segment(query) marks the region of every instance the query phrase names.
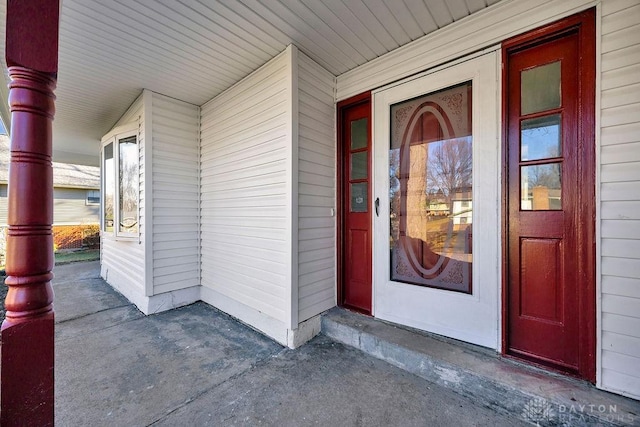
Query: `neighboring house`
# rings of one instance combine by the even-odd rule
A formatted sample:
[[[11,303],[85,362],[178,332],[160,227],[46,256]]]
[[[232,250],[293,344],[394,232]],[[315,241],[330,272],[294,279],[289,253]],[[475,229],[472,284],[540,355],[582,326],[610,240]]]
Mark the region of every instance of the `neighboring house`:
[[[102,166],[101,275],[145,313],[153,313],[202,300],[234,316],[283,344],[294,348],[319,333],[321,313],[339,304],[381,319],[451,337],[594,382],[599,388],[640,399],[640,76],[640,3],[636,0],[375,1],[358,0],[197,2],[109,2],[64,0],[61,7],[59,80],[54,127],[54,158],[87,160],[100,149]],[[428,205],[427,194],[453,194],[455,188],[471,188],[470,197],[456,196],[447,215],[432,215],[427,210],[445,212],[440,203]],[[549,193],[534,196],[533,189],[545,187]]]
[[[55,249],[60,250],[99,246],[100,187],[100,171],[98,167],[53,162],[54,201],[54,219],[53,228]],[[5,247],[5,230],[7,226],[7,193],[8,173],[10,157],[8,136],[0,134],[0,230],[0,257],[4,265]]]

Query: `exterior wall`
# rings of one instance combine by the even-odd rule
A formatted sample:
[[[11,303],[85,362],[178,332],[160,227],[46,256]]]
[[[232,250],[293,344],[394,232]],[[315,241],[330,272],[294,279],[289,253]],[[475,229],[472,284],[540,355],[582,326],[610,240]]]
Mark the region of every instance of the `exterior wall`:
[[[152,188],[153,198],[152,251],[153,257],[146,262],[152,262],[153,295],[200,285],[199,249],[200,245],[199,228],[199,107],[161,95],[152,93],[152,133],[153,179]]]
[[[602,309],[600,342],[602,350],[599,355],[601,368],[600,383],[603,388],[639,399],[640,395],[640,46],[640,2],[632,0],[603,0],[602,7],[600,68],[601,72],[600,189],[601,269]]]
[[[6,225],[8,220],[8,184],[0,184],[0,225]]]
[[[291,180],[292,132],[291,125],[292,49],[290,48],[201,108],[201,229],[202,299],[262,331],[285,345],[291,318],[291,273],[292,269],[291,234]]]
[[[550,0],[533,4],[524,0],[497,3],[491,8],[449,26],[433,35],[420,39],[344,74],[337,78],[337,100],[369,90],[488,47],[503,40],[596,5],[600,8],[597,25],[601,37],[598,41],[599,56],[597,66],[601,72],[596,83],[599,89],[600,111],[595,123],[599,123],[597,147],[598,171],[597,229],[600,233],[596,248],[600,257],[596,262],[599,275],[597,283],[599,305],[598,320],[598,387],[640,399],[640,292],[640,195],[638,191],[640,175],[640,6],[636,0],[604,0],[597,2],[582,0]]]
[[[87,189],[61,188],[54,188],[54,224],[60,225],[65,224],[95,224],[99,223],[99,204],[87,204]]]
[[[138,124],[138,139],[140,155],[139,179],[140,185],[139,208],[140,238],[134,241],[130,240],[118,240],[113,236],[101,233],[101,276],[111,285],[139,307],[142,311],[146,311],[145,285],[145,238],[146,234],[145,223],[145,196],[144,192],[145,166],[144,150],[145,146],[145,136],[143,95],[140,95],[114,127],[134,122]]]
[[[336,206],[336,153],[334,92],[335,88],[335,77],[301,52],[298,57],[298,134],[299,138],[298,187],[298,316],[300,323],[336,305],[336,219],[333,213]]]

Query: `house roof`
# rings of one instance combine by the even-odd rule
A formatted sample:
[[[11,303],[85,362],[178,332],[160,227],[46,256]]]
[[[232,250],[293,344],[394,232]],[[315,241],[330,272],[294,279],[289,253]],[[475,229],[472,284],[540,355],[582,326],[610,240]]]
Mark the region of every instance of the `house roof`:
[[[245,77],[292,44],[336,76],[340,75],[423,36],[492,6],[500,0],[418,0],[407,2],[394,0],[181,0],[107,1],[97,0],[63,0],[61,6],[56,114],[53,126],[54,159],[58,161],[98,165],[99,142],[144,88],[196,105],[202,105]],[[0,2],[0,56],[4,59],[6,2]],[[0,115],[8,126],[6,84],[0,84]]]
[[[100,189],[100,171],[98,167],[92,166],[81,165],[53,162],[53,173],[54,187],[63,188]],[[8,180],[8,172],[10,160],[9,137],[5,135],[0,135],[0,184],[7,184]]]

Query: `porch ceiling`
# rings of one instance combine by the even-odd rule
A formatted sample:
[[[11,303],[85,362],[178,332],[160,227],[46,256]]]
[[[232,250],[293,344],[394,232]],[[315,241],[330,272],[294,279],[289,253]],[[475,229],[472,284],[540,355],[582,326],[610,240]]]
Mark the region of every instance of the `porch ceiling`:
[[[59,48],[59,67],[54,135],[54,159],[58,161],[98,165],[98,141],[113,125],[144,88],[197,105],[202,105],[259,67],[292,43],[336,76],[495,3],[500,0],[175,0],[62,0]],[[4,37],[6,2],[0,2],[0,37]],[[4,87],[1,91],[6,107],[7,91]],[[2,112],[5,123],[8,116],[5,106]],[[0,45],[4,64],[4,39]]]

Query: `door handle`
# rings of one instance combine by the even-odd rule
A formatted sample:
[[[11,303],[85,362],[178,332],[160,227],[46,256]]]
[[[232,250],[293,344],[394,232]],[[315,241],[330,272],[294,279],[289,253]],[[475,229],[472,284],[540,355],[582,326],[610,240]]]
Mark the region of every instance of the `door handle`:
[[[376,216],[379,216],[379,212],[380,200],[379,198],[376,198],[375,203],[374,202]]]

